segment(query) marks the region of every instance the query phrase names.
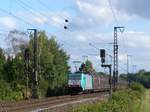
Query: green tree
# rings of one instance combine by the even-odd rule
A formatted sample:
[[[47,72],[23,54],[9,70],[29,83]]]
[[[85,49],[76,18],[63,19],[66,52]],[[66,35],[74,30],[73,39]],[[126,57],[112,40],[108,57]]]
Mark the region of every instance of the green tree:
[[[69,69],[68,62],[69,57],[65,51],[59,45],[54,37],[49,38],[44,31],[39,31],[38,34],[37,38],[38,42],[38,55],[37,53],[38,61],[38,84],[40,92],[40,96],[42,97],[54,95],[60,95],[65,94],[66,90],[67,81]],[[33,36],[31,33],[29,42],[24,44],[24,41],[16,40],[12,32],[10,36],[9,35],[10,40],[13,40],[12,46],[13,45],[12,49],[14,49],[15,53],[14,52],[13,57],[9,56],[12,53],[8,54],[7,60],[5,62],[5,56],[1,49],[0,52],[0,79],[2,76],[4,80],[0,81],[0,83],[4,83],[6,85],[6,89],[4,89],[4,86],[0,86],[0,92],[3,91],[2,97],[3,96],[11,96],[6,98],[10,100],[13,99],[15,100],[22,99],[24,96],[26,84],[26,74],[28,73],[29,77],[29,81],[28,92],[31,96],[34,85],[34,82],[35,78],[33,74],[34,69],[33,64],[34,66],[33,51],[33,43],[34,41]],[[29,49],[29,51],[28,72],[25,68],[25,59],[24,55],[25,49]],[[5,98],[1,97],[0,98],[1,99],[5,100]],[[19,37],[20,33],[16,36]],[[16,34],[17,32],[18,31],[13,32]],[[11,35],[12,37],[14,39],[11,39]]]
[[[94,71],[93,66],[91,61],[87,60],[85,63],[86,66],[85,69],[86,72],[90,73]]]
[[[148,72],[143,69],[144,70],[141,70],[138,72],[134,74],[130,74],[128,75],[128,79],[131,81],[135,81],[140,83],[144,85],[146,88],[150,88],[150,72]]]
[[[85,72],[86,73],[90,73],[95,72],[95,71],[93,67],[92,62],[88,60],[86,60],[86,62],[81,64],[80,69],[79,67],[79,71]]]
[[[5,71],[5,80],[10,83],[13,84],[14,82],[14,85],[20,84],[24,84],[24,78],[25,80],[24,75],[24,64],[23,57],[22,57],[18,55],[14,58],[9,57],[7,60],[7,62],[4,67]]]
[[[41,94],[46,92],[42,92],[48,90],[49,91],[47,95],[63,94],[64,92],[65,87],[67,83],[67,74],[69,70],[68,61],[69,57],[64,50],[60,48],[60,46],[55,39],[55,37],[48,38],[45,33],[46,32],[38,32],[38,53],[39,71],[39,81],[40,87],[42,87],[42,85],[45,85],[45,90],[41,90],[44,88],[41,88],[40,89]],[[32,63],[33,61],[33,36],[31,35],[30,47],[31,61]],[[44,83],[44,79],[45,81],[47,83]],[[61,87],[61,91],[59,91],[60,89]]]
[[[5,56],[2,49],[0,47],[0,78],[1,80],[4,76],[4,72],[3,68],[5,63]]]

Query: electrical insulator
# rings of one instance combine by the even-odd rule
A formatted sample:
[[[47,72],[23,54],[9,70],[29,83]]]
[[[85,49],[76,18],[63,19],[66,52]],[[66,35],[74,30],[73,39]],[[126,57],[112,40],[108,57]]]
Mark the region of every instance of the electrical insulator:
[[[64,29],[67,29],[67,26],[64,26]]]
[[[65,22],[69,22],[68,19],[65,19]]]

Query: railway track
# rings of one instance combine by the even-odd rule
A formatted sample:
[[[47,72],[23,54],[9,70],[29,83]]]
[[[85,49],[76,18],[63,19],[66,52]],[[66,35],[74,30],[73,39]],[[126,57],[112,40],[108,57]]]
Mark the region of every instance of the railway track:
[[[61,96],[45,98],[46,99],[35,99],[16,102],[4,103],[0,103],[0,112],[27,112],[31,111],[36,112],[47,110],[55,109],[56,108],[61,107],[72,104],[73,106],[73,104],[85,102],[90,101],[99,100],[99,98],[103,98],[104,96],[106,97],[108,96],[108,92],[99,92],[95,93],[87,94],[76,95],[70,96],[72,95]]]

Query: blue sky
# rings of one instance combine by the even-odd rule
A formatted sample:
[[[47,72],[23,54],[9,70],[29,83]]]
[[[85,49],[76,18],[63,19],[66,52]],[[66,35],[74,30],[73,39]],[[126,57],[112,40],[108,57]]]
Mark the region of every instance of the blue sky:
[[[130,61],[130,72],[134,72],[139,70],[143,68],[150,71],[149,61],[150,53],[150,35],[149,31],[150,23],[149,25],[150,13],[149,8],[150,2],[147,0],[120,0],[122,1],[116,0],[6,0],[2,0],[0,6],[0,16],[1,14],[0,23],[0,32],[1,36],[0,45],[5,48],[8,43],[6,41],[8,32],[11,30],[17,29],[25,32],[27,28],[36,28],[40,30],[45,30],[49,36],[56,35],[57,40],[67,52],[71,57],[69,62],[72,67],[72,70],[74,70],[74,64],[71,62],[75,60],[85,61],[85,55],[89,57],[87,58],[92,61],[94,66],[97,71],[104,71],[104,69],[100,67],[99,51],[89,45],[90,43],[98,48],[108,48],[107,53],[112,55],[112,45],[104,44],[107,43],[113,42],[113,28],[116,24],[109,2],[110,1],[114,12],[120,26],[125,26],[125,30],[123,34],[118,33],[119,51],[119,67],[120,73],[126,72],[126,62],[127,54],[132,55],[129,59]],[[69,21],[67,30],[62,29],[66,24],[63,20],[68,19]],[[108,63],[110,63],[111,59],[108,59]],[[131,67],[136,64],[136,68]]]

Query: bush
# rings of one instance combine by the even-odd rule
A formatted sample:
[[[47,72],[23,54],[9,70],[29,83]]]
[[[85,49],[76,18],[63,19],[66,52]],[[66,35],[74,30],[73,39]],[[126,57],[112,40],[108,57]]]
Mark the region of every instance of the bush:
[[[12,89],[8,83],[2,80],[0,82],[0,101],[15,101],[23,99],[23,93],[22,92],[18,90],[16,91],[17,90],[12,90]]]
[[[2,80],[0,82],[0,99],[1,101],[5,100],[9,100],[10,98],[10,93],[12,93],[12,89],[11,91],[9,84]]]
[[[128,94],[127,90],[120,90],[116,92],[112,95],[112,98],[109,102],[102,104],[101,108],[99,112],[130,112],[129,107],[128,109],[129,106],[130,98]]]
[[[121,89],[123,90],[117,90],[114,94],[113,92],[112,99],[107,102],[99,103],[98,103],[94,105],[84,105],[72,111],[75,112],[137,112],[138,108],[139,108],[141,99],[144,91],[144,87],[141,85],[136,83],[132,83],[134,84],[131,84],[131,90]]]
[[[49,88],[49,84],[48,81],[41,77],[40,76],[39,89],[39,96],[42,97],[46,97],[48,86]]]
[[[131,83],[130,87],[131,89],[136,91],[141,92],[143,93],[144,91],[144,86],[141,84],[136,82],[132,82],[134,83]]]

